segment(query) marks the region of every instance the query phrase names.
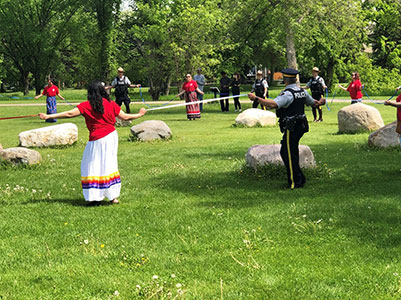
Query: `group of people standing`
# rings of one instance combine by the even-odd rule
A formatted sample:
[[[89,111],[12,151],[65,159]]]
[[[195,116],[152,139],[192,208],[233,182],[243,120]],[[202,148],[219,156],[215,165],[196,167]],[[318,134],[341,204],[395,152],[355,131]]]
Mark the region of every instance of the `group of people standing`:
[[[37,99],[43,95],[47,95],[47,114],[40,113],[39,117],[43,120],[54,122],[56,118],[70,118],[82,115],[85,119],[86,125],[89,131],[89,141],[85,148],[81,163],[81,180],[84,197],[91,204],[100,203],[106,196],[112,204],[118,204],[121,187],[121,183],[117,160],[118,136],[114,126],[116,119],[130,120],[139,118],[146,114],[146,109],[141,108],[137,114],[129,114],[129,99],[127,89],[141,86],[132,84],[123,74],[125,70],[121,68],[117,70],[119,74],[109,87],[98,81],[93,81],[88,88],[87,101],[81,103],[74,109],[60,113],[56,113],[55,106],[55,96],[64,99],[60,94],[58,89],[50,79],[42,94],[35,97]],[[268,99],[268,86],[264,79],[262,73],[258,71],[252,92],[247,95],[253,103],[252,107],[257,107],[259,103],[262,108],[275,109],[279,120],[280,129],[283,134],[280,153],[287,171],[288,186],[292,189],[304,187],[306,179],[299,165],[299,141],[309,128],[304,109],[305,105],[312,106],[314,113],[314,121],[318,122],[323,120],[320,106],[325,105],[324,90],[327,88],[323,79],[319,75],[319,69],[315,67],[312,71],[313,75],[304,88],[311,89],[312,96],[296,84],[299,71],[292,69],[286,69],[282,70],[285,88],[279,96],[274,99]],[[204,77],[199,69],[194,81],[191,74],[187,74],[181,92],[177,95],[184,95],[187,102],[194,102],[203,97],[203,88],[206,82]],[[353,103],[361,102],[362,96],[362,86],[360,82],[358,73],[354,72],[350,83],[347,88],[340,85],[340,88],[349,92]],[[240,85],[239,75],[235,74],[232,81],[222,72],[221,87],[221,97],[228,96],[230,86],[234,95],[239,95]],[[395,102],[387,100],[383,104],[397,107],[397,132],[401,134],[401,94]],[[193,120],[200,117],[201,106],[196,103],[186,106],[188,119]],[[116,88],[116,102],[110,100],[108,89]],[[228,112],[228,101],[220,105]],[[121,110],[122,102],[126,105],[127,114]],[[242,108],[237,98],[236,110]],[[319,119],[316,118],[319,110]]]

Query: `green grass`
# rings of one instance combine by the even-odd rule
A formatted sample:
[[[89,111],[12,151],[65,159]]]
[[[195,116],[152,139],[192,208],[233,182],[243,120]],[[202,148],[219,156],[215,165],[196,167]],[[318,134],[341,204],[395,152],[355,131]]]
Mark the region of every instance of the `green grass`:
[[[324,123],[310,123],[310,131],[300,141],[313,149],[318,166],[318,170],[306,172],[307,182],[305,188],[292,191],[285,188],[286,178],[281,170],[265,170],[256,174],[244,168],[244,155],[251,145],[279,143],[281,138],[278,127],[258,128],[232,128],[236,113],[220,113],[218,104],[206,105],[201,120],[188,122],[183,108],[151,112],[134,123],[153,119],[166,121],[173,133],[172,141],[146,143],[129,141],[129,128],[119,128],[119,166],[122,178],[121,205],[114,206],[85,207],[80,184],[80,161],[88,136],[83,117],[58,122],[74,122],[79,128],[79,140],[74,146],[58,149],[38,148],[44,160],[41,165],[27,168],[0,166],[0,299],[168,299],[171,290],[171,300],[179,293],[176,285],[181,283],[184,299],[399,299],[401,290],[401,219],[399,179],[400,153],[399,149],[379,150],[367,147],[368,133],[349,135],[337,134],[337,111],[347,103],[333,103],[331,113],[324,109]],[[1,121],[0,143],[5,147],[18,146],[18,132],[49,125],[37,118]],[[1,107],[0,117],[38,113],[41,107]],[[386,124],[395,120],[395,109],[376,104]],[[64,105],[59,111],[69,109]]]

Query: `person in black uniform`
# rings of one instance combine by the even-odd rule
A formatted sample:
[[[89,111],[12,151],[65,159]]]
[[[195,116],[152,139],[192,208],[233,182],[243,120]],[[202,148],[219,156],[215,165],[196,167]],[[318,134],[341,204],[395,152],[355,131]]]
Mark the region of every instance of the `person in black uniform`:
[[[320,106],[325,104],[325,99],[321,98],[319,101],[314,99],[305,91],[296,84],[296,78],[299,73],[296,69],[282,69],[284,83],[286,87],[276,99],[264,99],[251,93],[247,96],[252,100],[256,101],[270,109],[276,109],[276,113],[279,118],[280,129],[283,134],[281,145],[280,154],[287,170],[288,184],[291,189],[303,187],[306,181],[305,177],[299,165],[299,142],[302,137],[309,129],[307,120],[304,111],[304,105],[313,106]]]
[[[319,76],[319,74],[320,70],[316,67],[315,66],[312,70],[312,76],[306,85],[305,88],[310,88],[312,96],[315,100],[319,100],[324,94],[324,90],[328,88],[327,87],[325,83],[323,78]],[[322,114],[322,109],[319,105],[319,107],[312,107],[312,111],[314,118],[314,122],[321,122],[323,121]],[[319,113],[319,119],[317,119],[317,109]]]
[[[240,95],[240,86],[241,84],[240,79],[240,75],[237,73],[235,73],[231,82],[230,85],[232,89],[232,94],[233,96],[237,96]],[[239,100],[239,97],[234,97],[234,100],[235,112],[239,111],[240,113],[241,111],[241,104]]]
[[[252,87],[252,91],[250,92],[254,92],[256,96],[265,99],[268,97],[268,85],[267,81],[263,78],[263,73],[260,69],[259,71],[258,69],[255,81]],[[259,104],[259,101],[253,101],[252,108],[257,108]],[[265,106],[261,104],[261,108],[265,110],[267,110]]]
[[[128,94],[128,88],[133,88],[142,86],[139,84],[135,84],[137,85],[131,84],[131,83],[128,77],[124,76],[124,69],[120,67],[119,69],[118,67],[118,76],[114,78],[113,82],[112,82],[111,86],[106,86],[105,89],[108,90],[112,88],[115,88],[115,92],[116,102],[121,108],[123,102],[125,105],[127,114],[128,113],[130,113],[130,103],[131,101]]]
[[[226,72],[222,71],[221,74],[222,78],[220,80],[220,97],[228,97],[229,95],[230,79],[227,77]],[[220,100],[221,108],[222,112],[228,112],[229,110],[229,99],[223,99],[225,100]]]

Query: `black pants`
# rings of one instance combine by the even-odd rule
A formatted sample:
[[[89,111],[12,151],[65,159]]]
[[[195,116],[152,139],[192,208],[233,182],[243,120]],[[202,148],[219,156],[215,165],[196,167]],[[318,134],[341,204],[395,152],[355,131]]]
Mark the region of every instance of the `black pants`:
[[[254,100],[252,104],[252,108],[257,108],[259,104],[259,101],[258,100]],[[261,109],[264,110],[266,110],[266,107],[262,105],[261,104]],[[257,96],[264,99],[266,99],[262,96]]]
[[[322,117],[322,109],[319,105],[318,107],[312,107],[312,111],[314,119],[315,120],[317,120],[317,109],[319,113],[319,120],[323,120]]]
[[[131,101],[129,97],[125,97],[121,98],[116,98],[116,102],[121,108],[122,104],[123,102],[126,108],[126,113],[130,113],[130,103]]]
[[[296,126],[294,131],[285,130],[281,141],[281,145],[280,154],[285,165],[287,172],[288,182],[290,189],[301,187],[305,184],[306,180],[304,175],[301,170],[299,163],[299,142],[302,137],[304,133],[304,129],[299,126]]]
[[[241,109],[241,105],[239,99],[239,97],[234,97],[234,103],[236,111],[238,109],[240,110]],[[233,92],[233,96],[239,95],[239,93],[237,93]]]
[[[229,99],[223,99],[225,100],[220,100],[221,110],[223,112],[227,111],[228,113],[229,109]],[[229,93],[220,93],[220,97],[228,97],[229,95]]]

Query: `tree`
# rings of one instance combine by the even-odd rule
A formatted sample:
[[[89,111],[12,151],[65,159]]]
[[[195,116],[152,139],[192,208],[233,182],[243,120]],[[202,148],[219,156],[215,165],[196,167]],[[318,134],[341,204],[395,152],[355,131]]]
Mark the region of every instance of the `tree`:
[[[202,3],[197,1],[183,0],[172,1],[166,0],[154,1],[143,0],[135,2],[132,12],[122,16],[119,33],[126,33],[118,36],[118,43],[122,45],[123,53],[119,54],[120,59],[124,57],[127,64],[137,69],[137,75],[148,80],[150,87],[149,91],[153,99],[157,100],[162,92],[168,94],[171,81],[182,81],[184,73],[191,73],[199,66],[213,66],[216,62],[212,59],[215,50],[213,36],[213,32],[217,20],[215,12],[217,5],[212,1],[207,0]]]
[[[10,1],[2,0],[0,7],[0,12],[1,42],[0,52],[7,59],[11,60],[18,71],[20,76],[19,81],[23,88],[25,95],[28,91],[29,81],[29,74],[32,72],[37,95],[39,93],[44,81],[46,75],[53,72],[52,66],[59,57],[59,52],[65,45],[63,44],[71,27],[71,21],[74,15],[77,10],[78,0],[34,0],[30,1],[20,0],[16,0]]]

